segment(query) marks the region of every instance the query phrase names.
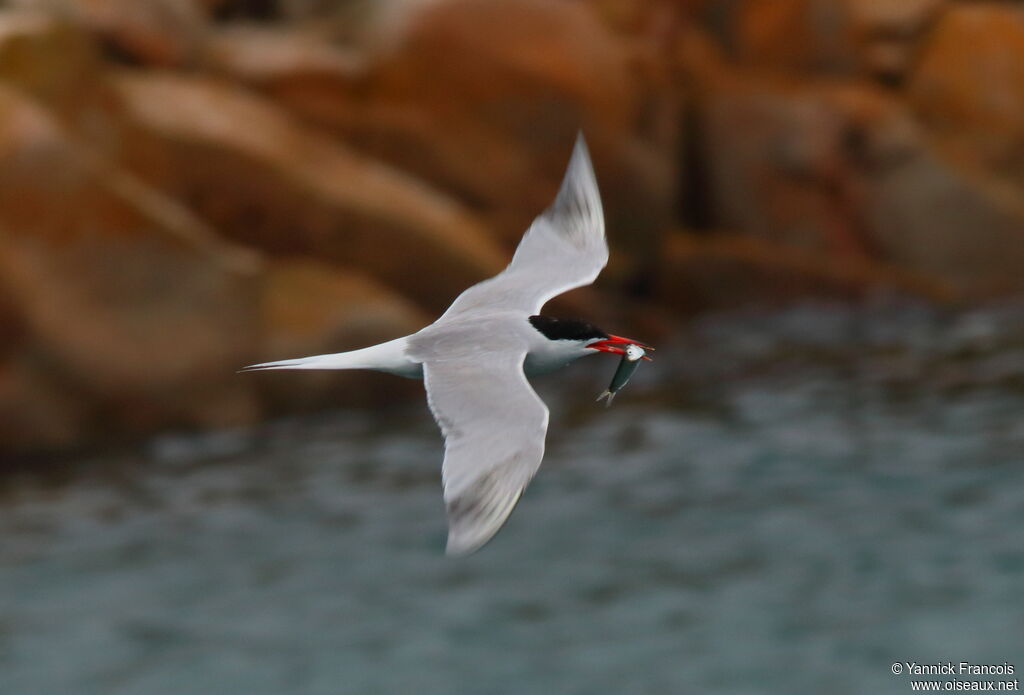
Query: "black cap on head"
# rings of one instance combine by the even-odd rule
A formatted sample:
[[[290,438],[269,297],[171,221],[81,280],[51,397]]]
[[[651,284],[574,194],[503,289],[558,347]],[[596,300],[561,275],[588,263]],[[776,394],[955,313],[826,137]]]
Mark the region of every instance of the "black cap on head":
[[[575,341],[594,340],[606,340],[611,336],[587,321],[572,319],[562,319],[540,315],[536,315],[528,317],[532,326],[550,340],[571,340]]]

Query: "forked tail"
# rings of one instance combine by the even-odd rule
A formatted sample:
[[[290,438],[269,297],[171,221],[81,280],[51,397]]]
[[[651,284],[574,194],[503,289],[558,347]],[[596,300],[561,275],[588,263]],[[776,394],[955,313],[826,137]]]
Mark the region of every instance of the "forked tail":
[[[352,351],[269,362],[246,366],[239,372],[270,370],[330,370],[365,369],[383,371],[410,378],[422,378],[422,365],[411,360],[405,353],[407,338],[403,337],[377,345]]]

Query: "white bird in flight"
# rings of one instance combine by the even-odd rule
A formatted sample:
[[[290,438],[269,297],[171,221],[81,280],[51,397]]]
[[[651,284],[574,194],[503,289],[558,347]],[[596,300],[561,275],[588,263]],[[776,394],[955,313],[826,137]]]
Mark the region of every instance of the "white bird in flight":
[[[542,462],[549,411],[525,377],[552,372],[579,358],[600,352],[623,355],[628,345],[649,346],[608,333],[585,321],[542,316],[539,311],[548,300],[569,290],[591,284],[609,260],[601,200],[585,140],[579,134],[557,198],[528,228],[506,270],[463,291],[440,318],[415,334],[354,351],[257,364],[243,370],[296,369],[300,370],[371,369],[424,380],[429,406],[446,440],[442,475],[449,530],[446,553],[467,554],[480,548],[501,528]]]

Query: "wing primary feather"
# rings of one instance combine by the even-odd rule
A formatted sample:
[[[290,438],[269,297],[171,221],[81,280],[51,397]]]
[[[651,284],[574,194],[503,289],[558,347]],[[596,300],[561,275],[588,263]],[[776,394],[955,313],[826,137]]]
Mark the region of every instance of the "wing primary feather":
[[[521,367],[534,332],[528,321],[548,300],[571,289],[592,283],[609,260],[600,195],[583,133],[578,134],[560,189],[551,206],[535,219],[521,241],[508,267],[503,272],[464,291],[437,322],[410,338],[406,356],[422,365],[428,403],[445,437],[443,480],[449,527],[448,554],[467,554],[480,548],[503,526],[542,461],[549,411],[527,381]]]
[[[505,315],[449,324],[437,324],[411,339],[412,354],[422,357],[429,405],[446,438],[442,478],[449,530],[447,552],[453,555],[469,554],[484,545],[505,523],[542,461],[549,411],[527,381],[522,369],[527,351],[526,333],[533,330],[526,321]]]
[[[566,291],[592,283],[608,261],[608,251],[600,194],[585,139],[579,133],[563,180],[553,203],[537,217],[524,235],[508,267],[497,275],[465,290],[453,303],[439,321],[451,320],[465,314],[487,310],[507,310],[537,314],[548,300]]]

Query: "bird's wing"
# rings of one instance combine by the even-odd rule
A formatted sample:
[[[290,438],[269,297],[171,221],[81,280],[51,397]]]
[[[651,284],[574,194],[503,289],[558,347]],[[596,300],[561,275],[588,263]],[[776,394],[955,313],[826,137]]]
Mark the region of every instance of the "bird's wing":
[[[441,318],[445,319],[480,309],[521,311],[536,315],[548,300],[571,289],[591,284],[606,264],[609,256],[600,196],[587,147],[581,133],[577,139],[561,188],[553,204],[535,220],[521,241],[509,266],[499,274],[467,289],[456,299]]]
[[[523,372],[523,363],[527,352],[525,342],[509,341],[486,322],[482,325],[457,325],[453,331],[431,331],[414,337],[411,350],[423,363],[428,403],[445,438],[443,481],[449,528],[447,551],[450,555],[469,553],[483,545],[501,528],[541,463],[548,420],[548,409],[530,385]]]

